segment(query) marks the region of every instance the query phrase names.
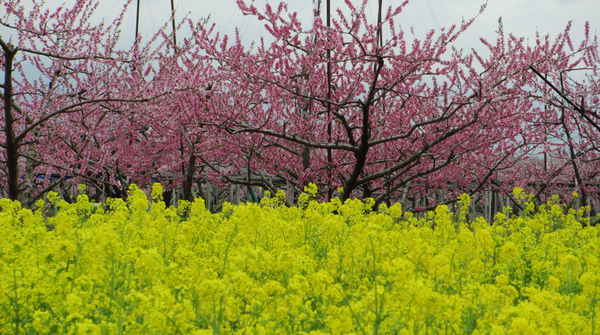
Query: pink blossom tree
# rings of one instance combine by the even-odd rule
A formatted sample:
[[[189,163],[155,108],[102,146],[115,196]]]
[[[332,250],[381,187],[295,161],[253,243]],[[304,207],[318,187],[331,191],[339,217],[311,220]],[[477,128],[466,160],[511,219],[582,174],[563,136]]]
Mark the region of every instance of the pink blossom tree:
[[[98,184],[114,183],[119,171],[138,177],[149,170],[145,160],[139,158],[135,163],[122,161],[134,157],[141,158],[150,156],[149,146],[141,143],[140,138],[148,136],[147,116],[142,112],[144,103],[166,96],[171,88],[158,85],[147,69],[154,62],[166,57],[159,52],[166,42],[159,34],[146,45],[136,43],[128,50],[118,49],[118,39],[124,15],[130,1],[124,4],[120,15],[111,22],[98,22],[94,17],[99,1],[75,1],[72,6],[64,5],[52,9],[43,1],[36,1],[30,4],[9,0],[0,4],[2,14],[0,20],[3,30],[0,40],[3,74],[1,103],[4,111],[2,119],[3,128],[1,141],[2,183],[10,198],[31,202],[45,191],[63,182],[65,176],[83,178]],[[41,190],[35,176],[44,178]],[[119,164],[129,165],[129,170],[120,168]]]
[[[600,132],[598,108],[598,65],[600,61],[598,43],[597,39],[589,34],[589,26],[585,25],[584,38],[577,46],[571,39],[571,24],[568,24],[564,31],[553,39],[548,36],[538,36],[534,45],[527,45],[525,39],[510,35],[506,37],[501,33],[495,43],[484,42],[493,57],[502,61],[495,61],[496,66],[509,66],[514,69],[528,68],[524,73],[515,93],[525,98],[531,106],[523,120],[518,126],[522,128],[519,140],[527,145],[529,154],[519,157],[519,162],[515,161],[515,167],[503,173],[499,180],[508,186],[526,186],[538,196],[551,193],[563,194],[578,191],[581,195],[583,203],[587,203],[590,192],[597,194],[599,180],[599,148]]]
[[[237,1],[243,12],[265,21],[271,42],[263,40],[254,48],[247,48],[238,37],[232,41],[226,36],[206,33],[196,39],[203,55],[218,63],[219,71],[230,73],[229,78],[215,84],[216,91],[221,91],[229,103],[220,102],[218,108],[206,107],[215,115],[222,113],[223,105],[227,106],[227,112],[220,121],[213,124],[237,137],[239,143],[255,143],[262,138],[261,146],[246,147],[245,151],[254,152],[252,165],[255,170],[281,176],[299,186],[308,181],[316,181],[324,186],[326,194],[332,195],[337,187],[342,187],[342,199],[352,195],[373,196],[379,201],[397,199],[401,191],[426,192],[447,187],[450,181],[464,191],[477,191],[495,179],[500,171],[509,170],[520,159],[533,151],[528,133],[523,128],[532,115],[539,115],[528,89],[534,75],[529,68],[540,60],[519,58],[513,61],[513,55],[525,54],[526,45],[505,41],[502,33],[496,46],[487,43],[493,53],[485,60],[476,53],[466,53],[452,48],[452,43],[472,23],[472,19],[439,31],[432,30],[421,39],[397,28],[395,20],[407,4],[387,9],[379,24],[370,22],[363,7],[355,7],[348,0],[346,12],[339,10],[330,27],[317,17],[310,30],[304,30],[296,13],[288,13],[283,3],[276,8],[268,6],[262,11],[242,1]],[[511,45],[511,54],[504,53],[507,43]]]

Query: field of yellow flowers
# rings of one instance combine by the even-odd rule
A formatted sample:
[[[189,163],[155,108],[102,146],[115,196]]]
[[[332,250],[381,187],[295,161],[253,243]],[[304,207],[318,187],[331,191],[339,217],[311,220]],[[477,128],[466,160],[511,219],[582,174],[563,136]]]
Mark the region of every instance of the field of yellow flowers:
[[[52,194],[34,210],[22,209],[19,203],[4,199],[0,201],[0,334],[444,334],[600,334],[600,229],[590,225],[584,211],[567,210],[556,201],[536,206],[518,189],[515,196],[523,201],[524,210],[515,216],[508,207],[490,223],[466,218],[470,199],[463,194],[455,214],[445,205],[419,218],[397,205],[373,209],[372,201],[349,200],[343,203],[338,199],[322,204],[311,199],[315,186],[308,187],[296,207],[284,207],[281,194],[266,198],[259,204],[228,205],[218,214],[207,212],[202,199],[167,208],[158,195],[161,187],[156,185],[152,200],[134,186],[127,201],[113,199],[96,206],[83,194],[71,205]]]

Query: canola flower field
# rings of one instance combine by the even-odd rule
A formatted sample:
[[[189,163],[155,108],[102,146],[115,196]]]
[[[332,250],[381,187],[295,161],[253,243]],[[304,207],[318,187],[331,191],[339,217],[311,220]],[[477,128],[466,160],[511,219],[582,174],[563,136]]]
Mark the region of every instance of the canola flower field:
[[[510,334],[600,334],[600,229],[590,225],[584,209],[566,209],[556,200],[537,206],[519,188],[514,192],[525,208],[517,215],[508,207],[490,223],[468,217],[469,196],[462,195],[456,213],[444,205],[420,218],[402,210],[400,204],[374,209],[372,200],[333,200],[324,204],[311,200],[316,191],[314,184],[307,188],[296,207],[283,206],[282,193],[265,199],[259,204],[224,205],[222,212],[214,214],[206,210],[202,199],[167,208],[160,198],[160,185],[156,185],[151,199],[133,185],[127,201],[112,199],[96,207],[82,192],[76,203],[68,204],[52,193],[33,210],[22,209],[19,203],[0,199],[0,334]]]

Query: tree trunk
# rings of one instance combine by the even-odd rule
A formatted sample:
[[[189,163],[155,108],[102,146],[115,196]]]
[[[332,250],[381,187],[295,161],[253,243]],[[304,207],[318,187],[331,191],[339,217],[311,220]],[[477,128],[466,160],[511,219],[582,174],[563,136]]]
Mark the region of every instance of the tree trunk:
[[[186,179],[184,183],[183,192],[183,199],[187,201],[193,201],[194,195],[193,197],[192,188],[193,183],[195,168],[196,170],[196,156],[192,154],[190,157],[187,169]]]
[[[4,86],[4,129],[6,140],[7,176],[8,192],[9,198],[13,200],[19,200],[18,167],[18,144],[16,140],[14,129],[14,118],[12,108],[12,80],[13,62],[17,51],[9,45],[2,42],[2,48],[4,53],[5,63],[4,70],[5,72],[3,88]]]

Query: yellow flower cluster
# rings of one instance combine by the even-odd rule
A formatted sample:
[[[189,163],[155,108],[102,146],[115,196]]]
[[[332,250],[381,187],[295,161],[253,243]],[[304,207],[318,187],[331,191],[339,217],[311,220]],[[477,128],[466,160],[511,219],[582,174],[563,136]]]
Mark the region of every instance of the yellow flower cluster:
[[[1,334],[437,334],[600,334],[600,229],[589,225],[584,210],[567,210],[554,201],[537,207],[518,192],[517,196],[526,204],[517,216],[508,207],[491,222],[467,219],[469,197],[461,196],[456,214],[444,205],[420,218],[402,210],[401,205],[373,207],[373,201],[348,200],[317,203],[310,187],[302,197],[298,207],[286,207],[283,192],[258,204],[225,205],[221,213],[208,213],[202,199],[172,207],[165,206],[157,185],[151,198],[134,186],[127,201],[113,199],[96,206],[83,194],[71,205],[52,194],[32,211],[6,199],[0,200],[0,326]]]

